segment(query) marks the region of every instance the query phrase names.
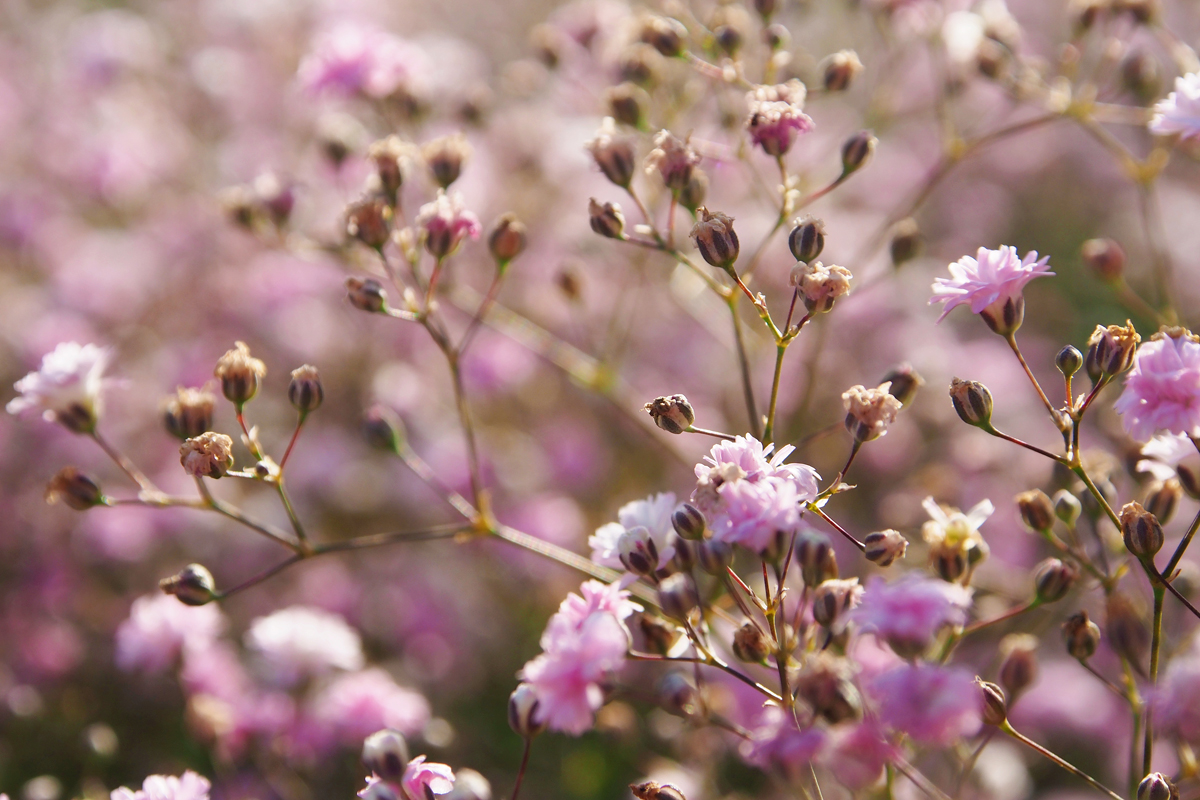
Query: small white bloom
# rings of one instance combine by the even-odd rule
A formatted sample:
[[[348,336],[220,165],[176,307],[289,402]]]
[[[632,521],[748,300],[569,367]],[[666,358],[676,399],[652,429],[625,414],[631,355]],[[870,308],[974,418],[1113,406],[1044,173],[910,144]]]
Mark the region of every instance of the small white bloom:
[[[46,421],[59,422],[75,432],[86,432],[92,427],[101,410],[100,393],[103,381],[103,372],[110,356],[110,350],[91,344],[86,345],[71,342],[60,344],[50,353],[43,357],[39,370],[28,374],[13,386],[22,395],[10,401],[6,407],[9,413],[18,414],[30,409],[41,409]]]
[[[1149,129],[1152,133],[1165,136],[1177,134],[1184,140],[1200,138],[1200,73],[1190,73],[1175,79],[1175,90],[1154,106],[1154,115],[1149,125]]]
[[[656,545],[659,555],[659,568],[664,567],[674,556],[675,548],[673,542],[675,534],[671,518],[676,506],[676,496],[669,492],[628,503],[618,510],[618,522],[604,524],[589,538],[588,543],[593,550],[591,558],[595,563],[621,570],[625,568],[620,560],[619,538],[627,531],[637,527],[645,528]]]
[[[1145,457],[1136,464],[1137,471],[1148,473],[1158,480],[1163,481],[1176,477],[1176,467],[1185,459],[1197,453],[1195,445],[1187,436],[1180,434],[1158,434],[1143,446],[1140,453]]]
[[[301,606],[292,606],[253,621],[245,636],[246,647],[256,652],[275,680],[283,684],[291,684],[306,676],[320,675],[335,670],[355,670],[363,668],[364,660],[360,635],[340,616],[317,608]]]

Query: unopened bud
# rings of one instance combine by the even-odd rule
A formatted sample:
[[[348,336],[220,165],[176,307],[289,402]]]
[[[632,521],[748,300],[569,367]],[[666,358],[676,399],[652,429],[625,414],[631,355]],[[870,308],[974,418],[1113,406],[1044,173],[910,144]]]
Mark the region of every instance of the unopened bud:
[[[658,549],[648,530],[642,526],[637,526],[624,532],[618,539],[619,558],[621,562],[629,572],[643,577],[651,575],[657,570],[659,558]]]
[[[1183,493],[1182,485],[1178,479],[1172,478],[1162,482],[1157,482],[1148,489],[1144,499],[1144,504],[1146,511],[1153,515],[1162,525],[1168,524],[1175,512]]]
[[[44,496],[47,503],[54,504],[60,501],[74,510],[81,511],[104,504],[105,500],[98,483],[92,478],[71,465],[60,470],[49,482]]]
[[[730,25],[721,25],[714,32],[714,38],[717,45],[724,54],[730,57],[735,56],[740,49],[742,45],[743,40],[741,32],[735,27]]]
[[[740,660],[747,663],[763,663],[772,650],[771,643],[763,631],[753,622],[747,621],[734,634],[732,645],[733,654]]]
[[[804,584],[812,590],[825,581],[838,578],[838,568],[835,554],[829,540],[821,534],[810,532],[803,532],[797,537],[795,545],[795,558],[800,568]]]
[[[991,393],[983,384],[976,381],[964,381],[953,377],[949,392],[954,408],[960,419],[970,425],[986,429],[991,427],[990,420],[993,408],[993,401]]]
[[[389,240],[392,211],[384,197],[369,197],[349,205],[346,211],[346,233],[366,245],[377,250],[383,248]]]
[[[842,394],[844,409],[847,413],[844,422],[845,426],[857,442],[861,443],[873,440],[884,435],[902,407],[902,402],[890,394],[887,384],[870,389],[858,384]]]
[[[614,184],[627,189],[633,177],[635,166],[635,157],[633,143],[629,139],[617,136],[610,120],[605,125],[595,139],[588,144],[588,149],[601,172]]]
[[[364,437],[371,446],[388,452],[397,453],[405,438],[405,427],[399,416],[391,409],[385,406],[377,404],[367,409],[364,415],[362,426]]]
[[[496,222],[488,237],[488,245],[490,253],[498,265],[502,268],[518,256],[526,247],[526,226],[511,212],[502,215]]]
[[[367,770],[384,781],[398,784],[402,779],[409,760],[409,751],[402,733],[392,729],[383,729],[372,734],[364,740],[361,757],[362,763]]]
[[[360,278],[351,276],[347,278],[345,282],[348,300],[355,308],[372,313],[380,313],[387,308],[386,294],[381,282],[373,278]]]
[[[982,719],[985,724],[995,726],[1003,725],[1007,718],[1007,704],[1004,692],[997,684],[976,678],[976,683],[983,696],[983,706]]]
[[[688,503],[683,503],[676,508],[672,515],[672,525],[679,537],[685,540],[697,541],[702,539],[706,528],[706,520],[702,512],[694,506]]]
[[[719,212],[710,212],[704,207],[699,207],[698,212],[698,221],[692,230],[690,236],[706,262],[713,266],[726,270],[731,270],[738,257],[740,249],[738,238],[733,226],[733,218]]]
[[[863,542],[865,546],[864,555],[867,559],[881,567],[889,567],[896,559],[904,557],[908,542],[898,531],[890,529],[869,533],[864,537]]]
[[[1122,507],[1120,517],[1123,541],[1127,549],[1140,559],[1151,559],[1163,546],[1164,536],[1161,524],[1154,514],[1150,513],[1140,503],[1132,502]]]
[[[753,6],[756,12],[760,15],[764,22],[769,22],[770,19],[778,9],[779,4],[779,0],[753,0]]]
[[[676,537],[673,541],[674,553],[670,563],[677,571],[688,572],[695,566],[696,562],[697,543]]]
[[[399,137],[393,135],[375,142],[368,148],[368,156],[374,164],[379,181],[380,189],[390,205],[395,206],[404,181],[404,160],[409,148]]]
[[[700,601],[695,584],[689,576],[683,573],[676,573],[663,580],[658,587],[659,606],[668,617],[682,621],[687,621],[690,613],[699,607]]]
[[[1106,632],[1109,643],[1113,650],[1128,661],[1140,672],[1144,671],[1143,660],[1150,646],[1150,637],[1148,627],[1132,601],[1126,595],[1115,593],[1109,597],[1106,607]]]
[[[1062,599],[1072,587],[1078,578],[1078,569],[1072,564],[1056,558],[1048,558],[1042,562],[1035,568],[1034,577],[1036,598],[1042,603],[1051,603]]]
[[[815,657],[807,659],[804,668],[796,679],[796,694],[812,710],[813,714],[833,725],[862,718],[862,698],[852,679],[852,672],[845,659],[819,652]]]
[[[163,413],[164,424],[169,432],[181,440],[198,436],[213,428],[213,414],[215,398],[211,393],[203,389],[179,387],[174,397],[168,399],[164,406]]]
[[[910,364],[904,363],[892,369],[882,378],[881,383],[890,384],[888,392],[905,406],[909,405],[914,398],[919,388],[924,385],[925,381]]]
[[[1081,256],[1086,266],[1090,268],[1100,280],[1107,282],[1118,282],[1122,277],[1126,261],[1125,253],[1119,243],[1112,239],[1106,238],[1097,238],[1085,241],[1081,247]]]
[[[723,574],[731,563],[733,554],[731,545],[727,542],[715,539],[708,539],[697,542],[696,559],[699,566],[707,573],[714,576],[719,576]]]
[[[825,226],[823,221],[810,215],[795,221],[794,226],[789,236],[788,243],[790,250],[797,261],[808,263],[816,259],[823,250],[825,242]]]
[[[182,443],[180,450],[181,465],[189,475],[217,479],[224,476],[233,465],[234,460],[232,452],[233,442],[228,435],[212,432],[207,432],[198,437],[191,438]]]
[[[640,41],[650,45],[662,55],[668,57],[675,57],[682,54],[687,33],[687,29],[677,20],[667,17],[656,16],[646,19],[640,34]]]
[[[646,90],[632,82],[627,81],[605,90],[604,101],[609,113],[616,121],[634,128],[641,128],[645,119],[646,111],[651,101]],[[627,186],[632,177],[633,163],[632,145],[628,145],[629,161],[628,176],[622,184],[602,166],[601,167],[610,180],[620,186]]]
[[[966,572],[968,566],[967,555],[961,547],[934,546],[929,551],[929,562],[934,572],[945,581],[952,583],[957,582]]]
[[[832,630],[836,628],[846,612],[857,605],[861,600],[863,590],[856,577],[848,579],[833,579],[822,582],[813,592],[813,604],[812,611],[815,621],[824,628]]]
[[[1200,474],[1190,466],[1183,464],[1176,465],[1176,473],[1182,489],[1186,492],[1191,499],[1195,500],[1200,499]]]
[[[1081,611],[1068,618],[1062,627],[1063,640],[1069,655],[1079,660],[1086,660],[1094,654],[1101,638],[1101,632],[1099,627],[1089,619],[1086,611]]]
[[[1134,328],[1132,322],[1127,320],[1126,326],[1111,325],[1106,327],[1099,324],[1089,339],[1085,363],[1086,370],[1093,383],[1097,383],[1103,378],[1109,378],[1117,375],[1126,370],[1132,363],[1135,351],[1141,338]]]
[[[519,735],[526,739],[530,739],[542,732],[546,726],[546,722],[538,720],[538,715],[540,702],[533,687],[526,683],[521,683],[510,695],[508,706],[508,721],[511,728]]]
[[[697,690],[689,678],[679,672],[669,672],[662,678],[657,688],[657,693],[661,703],[667,710],[689,717],[697,711]]]
[[[1055,515],[1067,525],[1073,527],[1077,521],[1082,511],[1082,504],[1072,493],[1064,489],[1057,492],[1053,498]]]
[[[790,32],[784,25],[777,23],[773,23],[766,28],[763,32],[763,40],[772,51],[776,51],[784,49],[790,44],[791,38]]]
[[[209,570],[202,565],[194,563],[187,566],[174,576],[162,580],[159,585],[164,593],[175,596],[183,603],[190,606],[202,606],[215,599],[215,582]]]
[[[898,222],[892,227],[889,250],[892,262],[897,267],[919,255],[923,245],[923,238],[918,225],[914,219],[907,218]]]
[[[652,86],[657,83],[664,70],[665,65],[663,56],[656,51],[654,47],[643,43],[635,43],[624,50],[621,55],[619,66],[619,76],[623,82],[647,86]]]
[[[842,50],[825,58],[818,67],[823,76],[823,85],[826,91],[834,92],[846,90],[851,83],[864,69],[863,65],[856,52],[852,50]]]
[[[680,636],[679,628],[647,613],[641,613],[639,617],[639,625],[645,644],[646,649],[650,652],[665,656],[671,649]]]
[[[266,366],[261,360],[251,357],[248,346],[243,342],[235,342],[235,348],[225,353],[217,362],[214,374],[221,382],[224,396],[239,407],[251,399],[257,394],[261,379],[266,373]]]
[[[1071,0],[1068,10],[1072,21],[1072,27],[1077,37],[1091,29],[1100,15],[1109,6],[1109,0]]]
[[[589,202],[590,223],[592,230],[598,234],[607,238],[619,239],[623,238],[625,221],[619,204],[611,202],[599,203],[593,198]]]
[[[459,178],[464,164],[471,154],[471,149],[464,134],[459,133],[434,139],[422,146],[421,153],[436,183],[443,189],[447,189]]]
[[[998,673],[999,682],[1007,694],[1015,699],[1035,682],[1038,671],[1036,653],[1038,642],[1037,638],[1029,634],[1010,634],[1001,640],[999,648],[1003,658]]]
[[[323,388],[317,368],[310,365],[304,365],[292,372],[288,392],[289,402],[302,414],[306,414],[319,408],[324,398]]]
[[[658,427],[672,434],[681,434],[691,427],[695,420],[695,414],[693,408],[684,395],[677,394],[664,397],[659,397],[644,406],[644,410],[648,412]]]
[[[1055,364],[1059,371],[1066,377],[1071,377],[1083,366],[1083,355],[1078,349],[1071,345],[1067,345],[1058,352],[1055,359]]]
[[[1136,800],[1178,800],[1179,796],[1177,786],[1163,774],[1156,772],[1148,775],[1138,784],[1136,795]]]
[[[694,167],[686,184],[679,192],[679,204],[696,215],[706,199],[709,182],[707,174],[698,167]]]
[[[843,145],[841,154],[842,160],[843,175],[852,174],[864,166],[876,148],[877,140],[869,131],[861,131],[848,139]]]
[[[1055,520],[1053,503],[1049,497],[1039,489],[1019,493],[1015,498],[1023,523],[1032,530],[1038,532],[1047,532],[1052,528]]]

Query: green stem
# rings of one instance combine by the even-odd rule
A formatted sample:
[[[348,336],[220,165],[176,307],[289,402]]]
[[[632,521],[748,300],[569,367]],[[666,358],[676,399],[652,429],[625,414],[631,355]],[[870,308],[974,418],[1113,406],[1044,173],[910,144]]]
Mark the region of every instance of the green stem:
[[[751,434],[757,438],[763,436],[760,426],[760,422],[755,401],[748,357],[740,320],[737,313],[737,294],[731,294],[728,300],[733,326],[736,348],[741,375],[744,398],[749,418]]]
[[[1015,333],[1011,332],[1004,337],[1015,355],[1057,427],[1061,427],[1058,414],[1030,369],[1015,339]]]
[[[1184,536],[1176,548],[1168,563],[1162,572],[1164,579],[1170,581],[1171,576],[1187,549],[1200,526],[1200,513],[1198,513],[1192,522]]]
[[[763,432],[762,441],[765,446],[773,441],[778,396],[781,379],[783,361],[789,342],[785,340],[776,345],[776,355],[774,373],[767,418]]]
[[[1071,764],[1046,748],[1021,734],[1006,721],[999,728],[1003,732],[1034,750],[1066,771],[1084,780],[1094,788],[1106,794],[1115,800],[1125,800],[1086,773]]]
[[[1164,587],[1160,584],[1153,586],[1154,607],[1153,615],[1149,673],[1149,680],[1152,686],[1156,684],[1160,657],[1162,625],[1165,592]],[[1143,775],[1150,774],[1153,743],[1154,739],[1150,707],[1147,703],[1144,713],[1144,722]]]
[[[199,491],[208,507],[227,517],[236,521],[249,528],[297,553],[302,552],[299,544],[291,540],[286,534],[270,525],[258,522],[248,517],[238,509],[214,497],[210,492],[202,477],[196,476],[195,481]]]

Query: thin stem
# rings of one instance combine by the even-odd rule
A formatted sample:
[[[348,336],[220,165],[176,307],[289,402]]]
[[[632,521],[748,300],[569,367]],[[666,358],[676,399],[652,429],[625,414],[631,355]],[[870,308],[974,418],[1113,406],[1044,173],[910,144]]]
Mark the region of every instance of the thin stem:
[[[827,515],[815,503],[806,503],[807,508],[821,518],[840,533],[852,543],[861,551],[865,551],[865,544],[858,540]]]
[[[1062,456],[1057,455],[1043,449],[1000,431],[990,426],[982,428],[985,432],[1009,442],[1020,446],[1044,456],[1064,465],[1068,464],[1068,459]]]
[[[1059,415],[1049,400],[1036,378],[1033,374],[1021,352],[1015,337],[1015,333],[1010,332],[1004,337],[1020,363],[1025,373],[1029,379],[1057,427],[1059,425]]]
[[[1124,700],[1129,701],[1126,692],[1106,678],[1101,674],[1085,660],[1079,659],[1079,663],[1089,672],[1113,692]]]
[[[435,257],[435,261],[426,292],[424,307],[424,313],[428,314],[433,302],[437,285],[445,260],[444,256]]]
[[[300,412],[297,423],[284,455],[279,465],[280,478],[282,479],[282,473],[296,442],[307,417],[307,412]]]
[[[284,484],[283,476],[279,475],[275,484],[277,492],[294,531],[302,552],[308,552],[310,548],[306,532],[299,518],[294,509]]]
[[[685,429],[685,432],[701,434],[713,437],[727,441],[736,441],[737,437],[733,435],[699,427],[692,425]]]
[[[306,558],[306,555],[296,554],[261,572],[241,583],[227,590],[215,593],[214,599],[219,601],[252,587],[272,577]]]
[[[715,667],[721,670],[754,688],[776,702],[782,702],[782,697],[770,689],[730,666],[715,656],[702,650],[706,656],[677,656],[671,657],[630,651],[626,656],[634,660],[668,662],[693,663]],[[698,644],[694,639],[693,644]]]
[[[531,735],[524,737],[524,749],[518,773],[510,800],[517,800],[529,760],[533,738]]]
[[[965,627],[961,635],[964,636],[969,635],[990,626],[1013,618],[1021,614],[1034,609],[1041,605],[1041,600],[1035,599],[1026,604],[1015,607],[997,616],[984,620],[980,620]]]
[[[93,429],[90,435],[110,459],[114,461],[125,474],[138,485],[143,492],[152,493],[161,493],[155,485],[134,463],[104,438],[97,429]]]
[[[474,530],[472,525],[460,523],[450,523],[417,530],[392,532],[369,535],[343,541],[318,544],[312,548],[312,556],[329,553],[357,550],[398,543],[421,542],[449,538]]]
[[[245,439],[246,445],[255,459],[259,461],[263,460],[263,453],[259,448],[255,438],[251,434],[243,413],[243,405],[236,405],[235,415]]]
[[[300,546],[289,538],[286,534],[270,525],[258,522],[248,517],[238,509],[212,496],[202,477],[195,476],[196,484],[207,506],[221,514],[232,519],[274,541],[285,546],[294,552],[300,552]]]
[[[1187,549],[1200,526],[1200,513],[1198,513],[1189,527],[1183,538],[1177,546],[1168,563],[1161,573],[1165,580],[1170,581],[1174,571]]]
[[[457,349],[460,356],[465,352],[482,324],[483,319],[491,308],[495,301],[503,278],[505,274],[498,269],[483,300],[473,317]]]
[[[1176,314],[1172,306],[1172,275],[1169,252],[1162,246],[1161,219],[1153,189],[1152,181],[1138,181],[1139,203],[1144,230],[1151,256],[1155,281],[1159,304],[1165,308],[1165,316],[1173,322],[1176,318]]]
[[[1118,795],[1081,770],[1074,766],[1046,748],[1021,734],[1006,721],[999,727],[1001,731],[1039,753],[1066,771],[1084,780],[1094,788],[1108,795],[1116,800],[1125,800]]]
[[[773,439],[775,425],[777,402],[781,378],[783,361],[788,345],[788,340],[776,344],[776,355],[774,372],[766,423],[763,432],[762,441],[764,445],[771,443]],[[789,310],[789,321],[791,315]]]
[[[1152,687],[1156,684],[1159,667],[1165,592],[1161,585],[1155,585],[1153,589],[1154,602],[1149,672],[1149,680]],[[1144,721],[1143,776],[1150,773],[1153,743],[1154,739],[1150,704],[1146,704],[1144,712]]]
[[[442,496],[456,510],[465,517],[469,519],[474,519],[478,513],[474,506],[458,493],[441,482],[432,469],[411,447],[405,440],[398,445],[397,454],[414,473]]]
[[[753,389],[753,385],[747,353],[740,320],[737,313],[736,295],[732,295],[728,303],[732,320],[737,353],[742,380],[743,392],[749,418],[751,433],[758,439],[762,434]]]
[[[1081,465],[1072,467],[1072,471],[1080,478],[1111,521],[1119,531],[1121,528],[1121,523],[1119,518],[1106,499],[1087,474]]]

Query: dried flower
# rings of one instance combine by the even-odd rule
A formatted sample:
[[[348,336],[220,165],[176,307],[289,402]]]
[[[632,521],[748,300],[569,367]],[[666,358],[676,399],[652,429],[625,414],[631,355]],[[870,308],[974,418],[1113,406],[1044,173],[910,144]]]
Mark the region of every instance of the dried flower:
[[[688,143],[679,139],[667,130],[661,130],[653,139],[654,148],[646,158],[645,167],[647,174],[658,172],[667,188],[676,193],[685,189],[691,178],[693,170],[701,161],[700,155],[693,150]]]
[[[886,435],[888,426],[892,423],[903,406],[901,401],[889,394],[890,384],[885,383],[874,389],[868,389],[861,385],[852,387],[842,394],[843,405],[846,412],[845,425],[857,442],[870,441]]]
[[[1121,508],[1120,518],[1123,541],[1127,549],[1141,560],[1151,559],[1160,550],[1164,543],[1164,535],[1160,521],[1152,514],[1146,511],[1139,503],[1131,502]]]
[[[407,163],[412,156],[413,146],[394,135],[385,138],[372,143],[368,149],[368,157],[375,165],[380,189],[390,205],[394,207],[398,202],[399,194],[404,182]]]
[[[345,213],[347,235],[357,239],[365,245],[378,250],[386,246],[391,234],[390,225],[392,217],[392,209],[384,197],[373,196],[362,199],[348,206]]]
[[[1141,338],[1134,328],[1132,322],[1128,320],[1125,327],[1113,325],[1107,326],[1098,325],[1088,341],[1088,347],[1085,359],[1085,366],[1088,376],[1094,383],[1120,374],[1133,363],[1136,348]],[[1117,400],[1119,404],[1124,395]]]
[[[1031,251],[1022,259],[1018,258],[1015,247],[1002,246],[998,251],[980,247],[975,258],[965,256],[949,266],[951,278],[936,278],[933,286],[934,294],[929,303],[944,302],[945,307],[937,322],[942,321],[952,309],[959,305],[968,305],[973,313],[980,314],[992,330],[1002,335],[1010,334],[1018,329],[1023,319],[1024,305],[1022,290],[1027,283],[1035,278],[1054,274],[1046,269],[1048,257],[1038,259],[1036,251]]]
[[[509,212],[498,218],[488,236],[488,245],[490,253],[500,269],[504,269],[509,263],[524,251],[526,244],[526,227],[513,213]]]
[[[830,311],[838,299],[849,293],[852,274],[848,269],[837,265],[824,266],[821,261],[810,264],[796,263],[790,274],[789,283],[798,290],[808,312],[813,315]]]
[[[1080,611],[1070,617],[1063,624],[1062,628],[1064,643],[1069,654],[1074,658],[1081,660],[1086,660],[1094,654],[1098,646],[1101,636],[1100,628],[1088,618],[1086,611]]]
[[[964,381],[957,378],[952,379],[949,392],[954,408],[960,419],[968,424],[987,430],[991,427],[990,420],[993,408],[993,401],[991,393],[983,384],[976,381]]]
[[[20,395],[5,406],[8,412],[15,415],[30,409],[40,409],[44,420],[58,423],[74,433],[89,433],[93,431],[102,409],[100,393],[103,385],[103,373],[110,356],[109,350],[91,344],[85,345],[72,342],[59,344],[51,353],[44,356],[38,371],[29,373],[13,385]]]
[[[677,394],[666,397],[659,397],[645,405],[644,409],[649,413],[658,427],[672,434],[681,434],[691,427],[695,420],[695,414],[693,408],[684,395]]]
[[[445,190],[459,178],[464,164],[471,154],[471,148],[463,132],[457,133],[432,140],[422,146],[421,153],[436,183]]]
[[[207,432],[198,437],[189,438],[181,445],[180,452],[181,463],[188,474],[197,477],[221,478],[233,467],[232,440],[228,435],[212,432]]]
[[[594,232],[607,238],[618,239],[624,238],[624,230],[625,220],[620,205],[612,202],[598,203],[594,198],[590,198],[589,205],[590,226]]]
[[[674,57],[682,54],[687,34],[687,30],[681,22],[672,18],[654,15],[648,16],[644,19],[639,37],[640,41],[650,45],[664,56]]]
[[[733,227],[733,218],[719,212],[710,212],[702,205],[698,210],[698,220],[690,235],[705,261],[711,265],[728,271],[732,269],[739,255],[739,244],[737,235]]]
[[[1200,436],[1200,339],[1183,328],[1158,332],[1137,350],[1133,358],[1133,366],[1126,379],[1124,391],[1113,406],[1122,417],[1126,429],[1134,439],[1146,441],[1159,432],[1182,434],[1192,437]]]
[[[168,399],[164,406],[163,415],[165,426],[171,434],[182,440],[198,436],[212,428],[215,398],[212,393],[204,389],[178,387],[175,396]]]
[[[62,468],[52,479],[47,486],[44,496],[47,503],[54,504],[60,501],[74,510],[82,511],[105,503],[105,498],[98,484],[94,479],[72,466]]]
[[[606,89],[602,97],[604,105],[613,119],[622,124],[635,128],[640,128],[645,120],[646,110],[652,102],[646,90],[634,83],[627,81]],[[632,159],[633,155],[631,147],[630,152],[630,168],[629,173],[631,179],[633,166]]]
[[[224,396],[240,408],[257,394],[260,382],[266,373],[266,366],[261,360],[251,357],[249,348],[244,342],[238,341],[233,349],[225,353],[218,361],[214,370],[214,376],[220,380]]]
[[[633,142],[629,138],[618,136],[613,118],[606,117],[594,139],[586,145],[596,164],[608,179],[617,186],[627,188],[631,183],[634,171],[635,156]]]

